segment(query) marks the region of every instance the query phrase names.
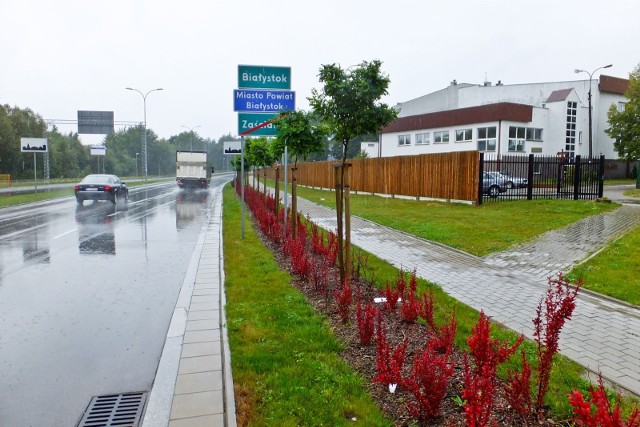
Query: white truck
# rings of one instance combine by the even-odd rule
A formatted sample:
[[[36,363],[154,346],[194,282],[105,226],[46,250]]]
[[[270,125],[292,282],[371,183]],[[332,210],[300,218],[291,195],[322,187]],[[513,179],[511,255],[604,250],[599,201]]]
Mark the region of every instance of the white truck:
[[[207,163],[207,152],[203,151],[176,151],[176,179],[177,185],[181,188],[208,188],[210,181],[212,172]]]

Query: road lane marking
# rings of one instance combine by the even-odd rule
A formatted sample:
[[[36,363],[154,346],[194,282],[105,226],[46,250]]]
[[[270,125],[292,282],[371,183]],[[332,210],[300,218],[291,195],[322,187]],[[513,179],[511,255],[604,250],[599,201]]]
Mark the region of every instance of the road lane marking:
[[[79,229],[75,228],[68,231],[56,236],[51,238],[51,240],[54,240],[62,237],[77,231]]]

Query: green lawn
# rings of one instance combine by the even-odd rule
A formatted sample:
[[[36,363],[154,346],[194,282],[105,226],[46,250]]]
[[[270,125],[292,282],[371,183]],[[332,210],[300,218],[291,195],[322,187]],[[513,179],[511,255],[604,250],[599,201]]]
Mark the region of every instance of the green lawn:
[[[525,241],[547,231],[568,225],[588,216],[615,209],[619,205],[589,201],[557,200],[521,200],[492,203],[476,206],[465,204],[392,198],[361,194],[351,194],[351,214],[422,238],[433,241],[479,256],[506,249],[511,246]],[[335,208],[335,192],[298,187],[298,196],[328,207]]]
[[[634,231],[611,242],[606,248],[583,264],[573,269],[567,276],[572,280],[576,280],[581,277],[584,283],[584,287],[593,291],[616,298],[634,305],[640,305],[640,228],[636,228]]]
[[[249,215],[244,241],[240,235],[240,208],[238,199],[230,186],[226,186],[224,192],[224,228],[225,288],[227,295],[227,318],[237,407],[240,413],[239,425],[272,426],[324,425],[329,426],[352,425],[381,426],[392,425],[391,421],[385,419],[364,386],[367,381],[357,375],[338,357],[342,346],[334,336],[328,326],[306,301],[305,297],[291,286],[291,277],[279,269],[271,252],[261,245],[252,227]],[[358,419],[357,423],[351,421],[352,416]]]

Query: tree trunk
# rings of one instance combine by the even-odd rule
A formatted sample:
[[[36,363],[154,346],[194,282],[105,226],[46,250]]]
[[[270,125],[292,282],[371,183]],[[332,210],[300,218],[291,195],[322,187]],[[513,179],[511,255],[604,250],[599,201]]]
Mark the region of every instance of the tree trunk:
[[[344,172],[344,196],[345,240],[345,277],[349,280],[351,277],[352,262],[351,259],[351,241],[350,237],[351,233],[350,206],[350,171],[351,163],[345,165],[346,169]]]
[[[345,281],[345,270],[343,246],[343,220],[342,210],[343,192],[342,194],[343,186],[343,178],[344,180],[343,167],[340,165],[334,165],[335,169],[336,208],[337,222],[338,252],[338,264],[340,276],[340,285],[344,287]]]
[[[296,239],[298,230],[297,211],[297,207],[296,174],[297,167],[291,167],[292,191],[291,198],[292,202],[291,204],[293,227],[293,238]]]

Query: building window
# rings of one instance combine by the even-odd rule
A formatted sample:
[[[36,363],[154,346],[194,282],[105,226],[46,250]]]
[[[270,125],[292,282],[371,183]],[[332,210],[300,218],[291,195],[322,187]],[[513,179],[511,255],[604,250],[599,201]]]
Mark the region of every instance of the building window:
[[[472,140],[472,129],[461,129],[455,131],[455,142],[471,142]]]
[[[449,131],[437,131],[439,132],[434,132],[434,144],[444,144],[449,143]]]
[[[428,133],[420,133],[416,134],[416,145],[426,145],[430,144],[430,133],[426,132]]]
[[[496,126],[493,127],[488,127],[478,128],[478,151],[489,151],[496,152]]]
[[[406,134],[404,135],[398,135],[398,145],[400,146],[411,145],[411,136],[410,134]]]
[[[542,136],[543,129],[539,128],[526,128],[526,140],[529,141],[543,141]]]
[[[565,151],[569,153],[568,155],[570,159],[573,159],[575,155],[576,139],[576,132],[577,110],[577,102],[568,101],[567,106],[566,129]]]
[[[525,150],[526,127],[518,127],[510,126],[509,129],[508,152],[524,152]]]
[[[619,101],[617,105],[617,111],[620,112],[624,112],[627,103],[622,101]]]

